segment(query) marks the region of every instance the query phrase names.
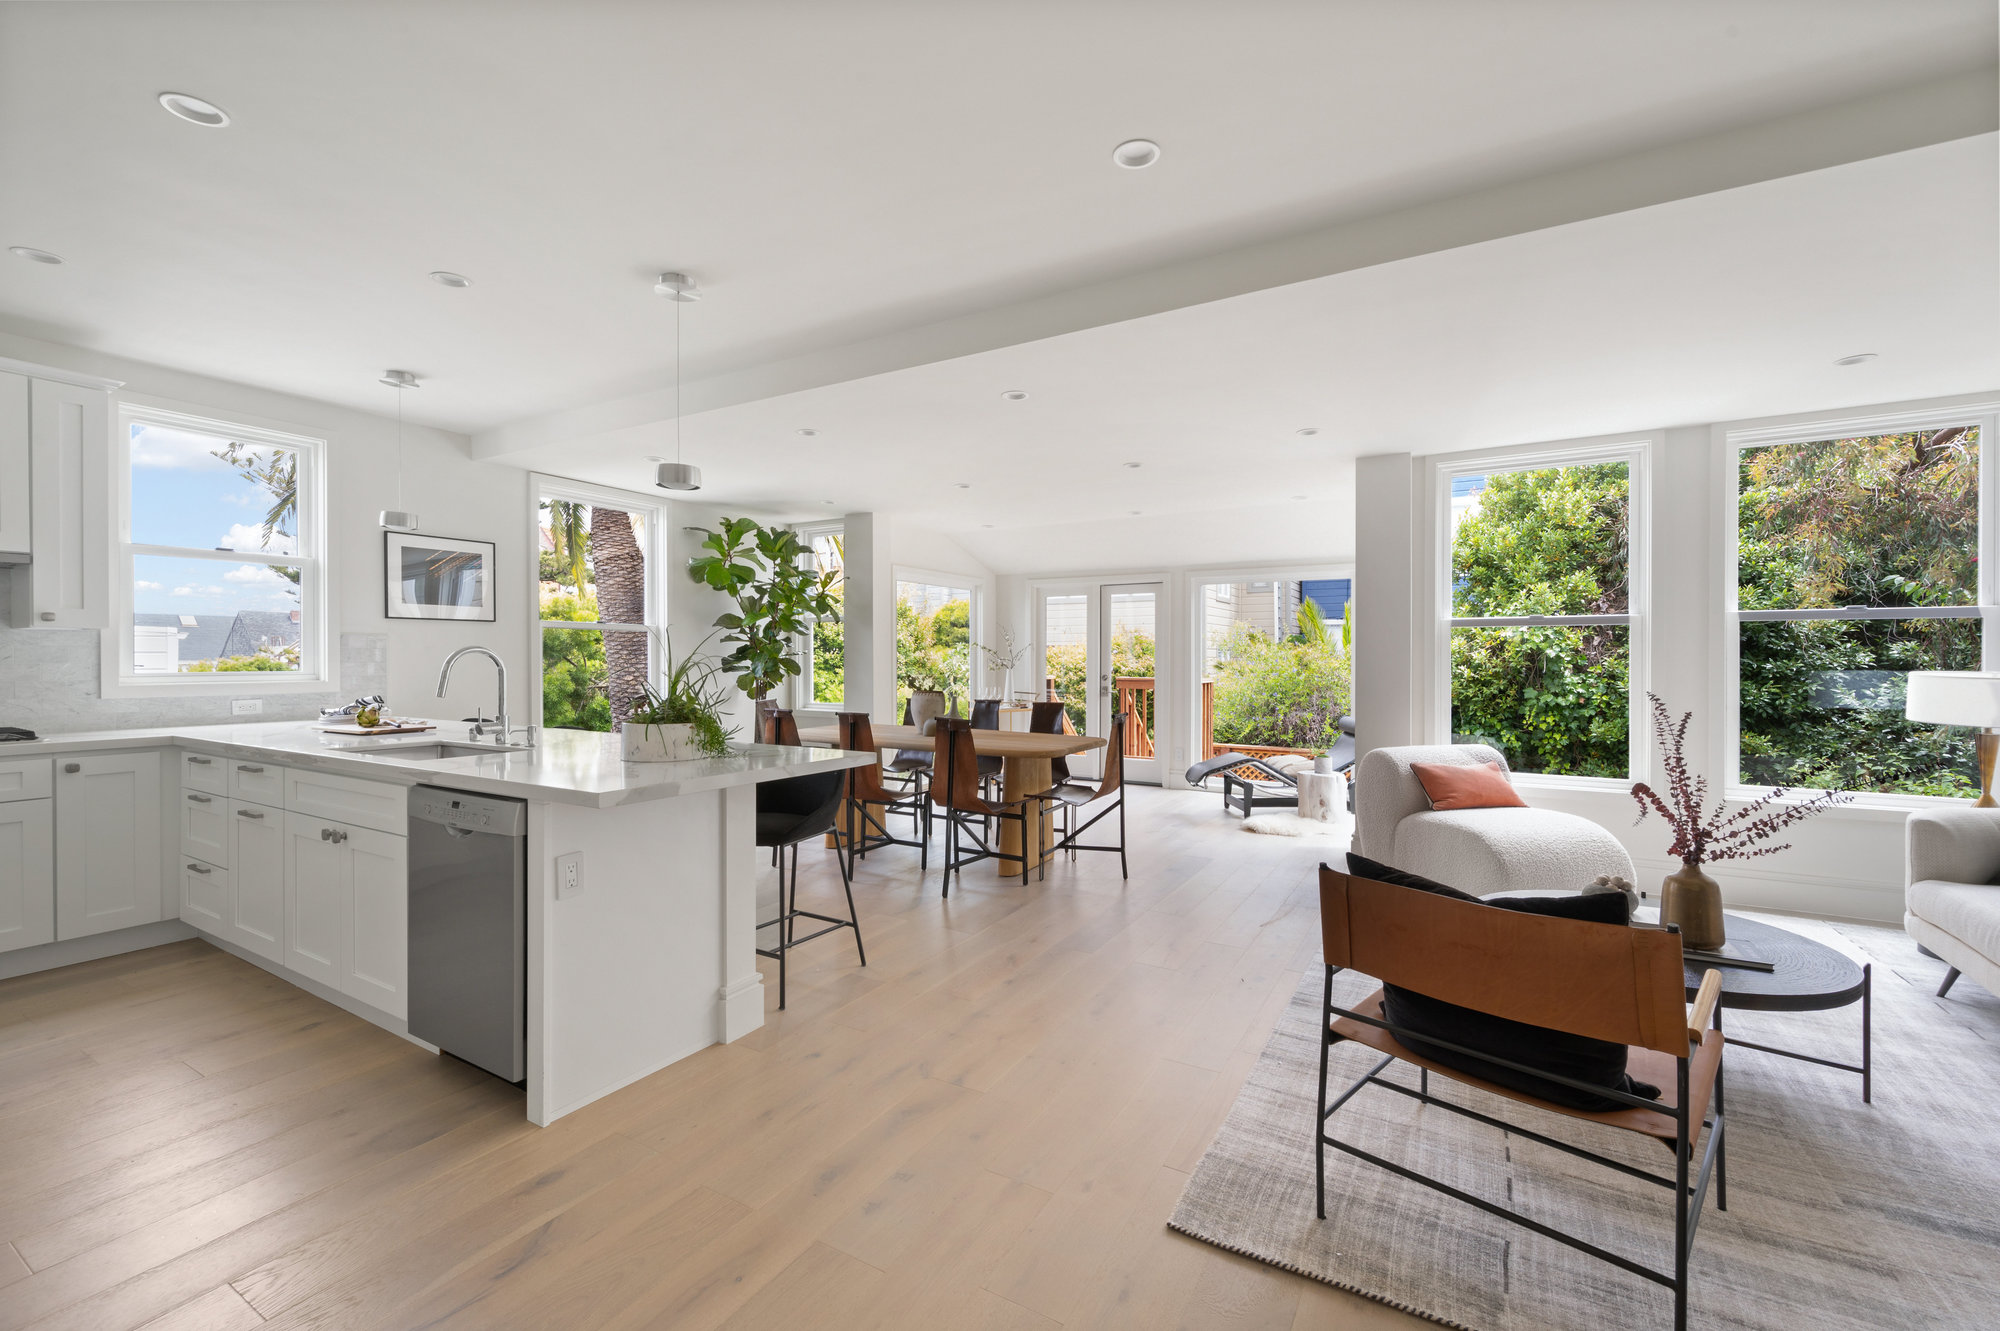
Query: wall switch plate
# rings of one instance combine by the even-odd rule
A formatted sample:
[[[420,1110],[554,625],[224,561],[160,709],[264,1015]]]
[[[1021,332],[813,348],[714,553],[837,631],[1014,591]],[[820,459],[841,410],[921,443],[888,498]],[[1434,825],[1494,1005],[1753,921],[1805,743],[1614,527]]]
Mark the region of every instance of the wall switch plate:
[[[555,864],[555,899],[565,900],[580,894],[582,887],[580,851],[556,857]]]
[[[263,709],[263,701],[259,699],[232,699],[230,706],[232,715],[252,715],[261,713]]]

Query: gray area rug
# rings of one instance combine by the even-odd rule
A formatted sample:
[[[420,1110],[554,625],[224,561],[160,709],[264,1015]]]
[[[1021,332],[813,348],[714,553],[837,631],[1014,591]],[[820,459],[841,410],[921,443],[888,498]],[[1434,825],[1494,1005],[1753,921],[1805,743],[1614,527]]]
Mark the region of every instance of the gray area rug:
[[[1874,962],[1874,1104],[1861,1103],[1859,1076],[1737,1047],[1726,1053],[1730,1211],[1716,1212],[1713,1191],[1696,1242],[1690,1321],[1692,1327],[1827,1331],[2000,1327],[2000,1001],[1964,979],[1945,1001],[1932,996],[1944,970],[1897,931],[1764,917]],[[1313,1147],[1321,973],[1306,974],[1220,1132],[1191,1177],[1169,1227],[1196,1238],[1442,1323],[1475,1331],[1591,1331],[1671,1325],[1672,1292],[1336,1151],[1327,1152],[1328,1219],[1315,1218]],[[1667,1191],[1373,1086],[1362,1091],[1334,1116],[1336,1136],[1660,1269],[1672,1271],[1672,1198]],[[1725,1029],[1742,1038],[1857,1063],[1860,1005],[1821,1014],[1726,1013]],[[1549,1135],[1671,1175],[1672,1157],[1657,1144],[1507,1103],[1434,1077],[1431,1090]],[[1374,1053],[1336,1045],[1328,1081],[1338,1088],[1361,1075]],[[1365,996],[1373,980],[1338,976],[1335,1002]],[[1414,1084],[1414,1068],[1389,1072]]]

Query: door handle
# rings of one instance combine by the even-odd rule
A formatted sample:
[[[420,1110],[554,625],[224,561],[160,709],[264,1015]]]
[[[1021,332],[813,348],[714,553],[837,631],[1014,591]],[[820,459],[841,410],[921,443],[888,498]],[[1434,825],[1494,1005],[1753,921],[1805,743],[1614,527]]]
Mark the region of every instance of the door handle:
[[[238,809],[236,812],[237,816],[255,820],[260,820],[264,818],[264,814],[256,811],[244,809]]]
[[[191,862],[186,865],[187,869],[199,875],[208,876],[212,871],[210,868],[196,863]]]
[[[204,804],[212,802],[212,797],[207,795],[190,793],[187,797],[189,801]]]

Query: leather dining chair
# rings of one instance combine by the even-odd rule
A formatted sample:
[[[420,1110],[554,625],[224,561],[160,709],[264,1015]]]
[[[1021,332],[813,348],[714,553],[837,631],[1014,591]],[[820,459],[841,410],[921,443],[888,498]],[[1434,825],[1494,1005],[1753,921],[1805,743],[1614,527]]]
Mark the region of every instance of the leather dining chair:
[[[975,730],[997,731],[1000,727],[1001,699],[974,699],[971,706],[970,725]],[[1003,762],[998,756],[986,755],[977,757],[977,768],[983,790],[990,797],[997,796],[1003,769]]]
[[[865,713],[839,713],[840,747],[848,751],[878,754],[877,764],[847,770],[847,785],[842,827],[850,858],[863,857],[871,850],[891,845],[910,846],[920,850],[920,874],[927,869],[929,811],[924,789],[894,788],[885,783],[869,716]],[[910,839],[897,838],[889,829],[888,819],[896,814],[913,817]]]
[[[930,746],[922,749],[897,751],[887,764],[887,771],[908,781],[913,793],[921,797],[927,790],[933,767],[933,751]],[[921,729],[944,715],[946,708],[946,696],[941,690],[915,690],[906,702],[901,724]],[[928,829],[928,813],[926,819],[926,836]]]
[[[1077,851],[1114,851],[1120,856],[1121,878],[1128,878],[1125,848],[1125,799],[1122,775],[1124,739],[1130,719],[1130,713],[1117,713],[1113,718],[1104,754],[1103,774],[1095,786],[1074,781],[1066,781],[1031,797],[1046,804],[1060,804],[1063,810],[1063,831],[1055,846],[1056,851],[1068,851],[1073,860]],[[1117,815],[1117,844],[1086,844],[1077,840],[1082,834],[1115,811]],[[1071,826],[1078,813],[1085,807],[1105,800],[1112,800],[1080,826]]]
[[[800,748],[801,742],[794,714],[790,709],[771,708],[759,714],[764,728],[760,738],[761,743]]]
[[[961,875],[963,866],[989,858],[1019,861],[1023,886],[1028,882],[1027,829],[1025,800],[1003,805],[982,797],[972,727],[966,719],[939,718],[937,731],[936,770],[930,786],[931,802],[947,819],[943,895],[948,898],[953,873]],[[990,828],[994,821],[1016,821],[1022,826],[1022,854],[1011,854],[998,849]],[[975,849],[960,855],[961,840],[969,840]]]

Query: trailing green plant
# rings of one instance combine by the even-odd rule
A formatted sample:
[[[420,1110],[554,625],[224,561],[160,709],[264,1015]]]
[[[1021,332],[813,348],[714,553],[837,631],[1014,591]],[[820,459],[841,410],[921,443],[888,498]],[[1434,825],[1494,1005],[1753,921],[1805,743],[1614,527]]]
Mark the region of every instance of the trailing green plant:
[[[841,602],[831,593],[838,572],[820,572],[795,534],[782,526],[765,527],[750,519],[724,517],[717,532],[703,528],[702,549],[709,552],[689,560],[690,578],[735,599],[737,609],[712,621],[733,647],[720,661],[721,669],[734,675],[736,687],[755,699],[762,699],[786,679],[801,673],[795,646],[816,619],[838,620]]]
[[[676,663],[669,636],[662,632],[662,668],[659,684],[645,683],[625,722],[649,730],[658,725],[691,725],[694,742],[705,756],[716,757],[725,754],[735,729],[724,725],[720,715],[727,702],[726,689],[718,680],[723,671],[722,664],[699,655],[699,647]]]

